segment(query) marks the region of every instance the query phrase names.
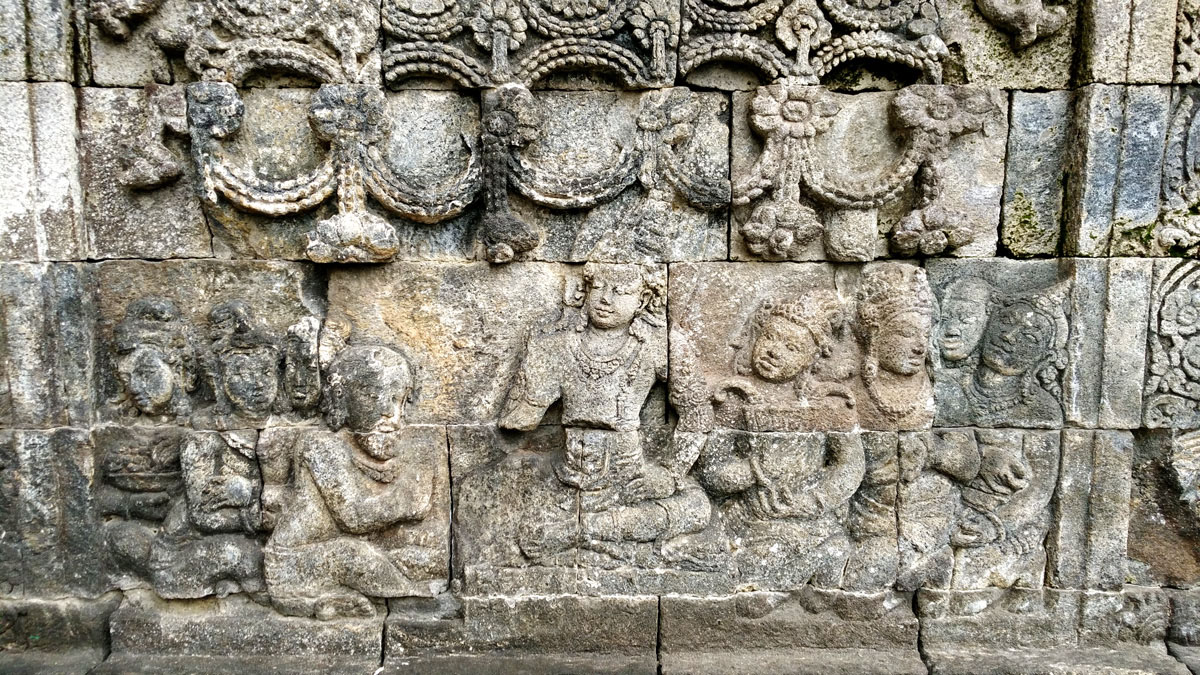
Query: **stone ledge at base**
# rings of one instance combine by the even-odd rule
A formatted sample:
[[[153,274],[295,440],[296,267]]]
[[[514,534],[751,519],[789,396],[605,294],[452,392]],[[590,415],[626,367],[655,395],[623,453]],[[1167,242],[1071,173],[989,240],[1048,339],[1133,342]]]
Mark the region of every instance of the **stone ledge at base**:
[[[665,675],[741,675],[747,673],[771,673],[777,675],[915,675],[929,673],[915,650],[821,649],[797,649],[784,651],[766,650],[736,650],[732,653],[684,653],[663,655],[661,672]]]
[[[1162,647],[1129,647],[1118,650],[1096,648],[972,650],[957,652],[928,653],[931,675],[1063,675],[1189,675],[1189,669],[1166,652]]]

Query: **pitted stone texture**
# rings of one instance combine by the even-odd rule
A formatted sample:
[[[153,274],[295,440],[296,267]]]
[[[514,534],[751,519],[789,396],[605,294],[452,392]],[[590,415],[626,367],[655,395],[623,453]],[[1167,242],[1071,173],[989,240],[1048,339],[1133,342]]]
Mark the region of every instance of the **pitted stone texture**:
[[[970,592],[921,591],[918,595],[918,613],[922,627],[922,645],[933,673],[979,673],[1012,674],[1028,672],[1031,665],[1039,672],[1064,673],[1101,671],[1133,675],[1156,673],[1186,674],[1187,670],[1167,654],[1163,640],[1166,628],[1166,599],[1157,588],[1149,594],[1133,586],[1117,593],[1094,593],[1017,588]]]
[[[890,250],[896,256],[947,254],[966,257],[995,255],[1000,216],[1008,107],[1001,91],[979,87],[915,86],[893,92],[839,94],[791,83],[778,83],[752,93],[733,93],[732,168],[735,205],[731,226],[731,254],[734,259],[841,260],[863,261],[887,256]],[[945,106],[947,119],[934,121],[929,112],[936,105]],[[793,120],[788,105],[811,111],[810,116]]]
[[[1071,93],[1067,91],[1013,92],[1011,108],[1012,114],[1008,143],[1001,238],[1004,249],[1019,257],[1054,254],[1058,251],[1062,224],[1064,175],[1071,107]]]
[[[1149,346],[1146,357],[1148,364],[1145,389],[1144,425],[1151,428],[1195,429],[1200,426],[1200,397],[1194,391],[1197,378],[1193,373],[1190,359],[1184,357],[1196,342],[1192,327],[1194,323],[1191,310],[1197,300],[1194,296],[1200,265],[1189,261],[1162,259],[1154,261],[1154,275],[1149,317]]]
[[[1082,5],[1081,37],[1079,49],[1081,56],[1079,78],[1082,82],[1127,83],[1170,83],[1172,66],[1176,36],[1176,16],[1177,0],[1163,0],[1159,2],[1141,2],[1137,0],[1121,0],[1114,2],[1087,2]]]
[[[190,412],[198,413],[195,421],[199,426],[213,428],[210,412],[215,397],[211,386],[197,386],[186,394],[188,406],[146,414],[129,398],[118,372],[118,353],[113,336],[132,308],[137,313],[140,301],[169,302],[177,315],[170,323],[176,331],[190,335],[196,350],[218,340],[227,328],[215,325],[221,320],[211,315],[213,309],[233,301],[242,301],[253,306],[253,326],[282,340],[288,328],[306,317],[323,315],[323,304],[312,267],[301,264],[265,261],[107,261],[96,266],[98,288],[97,307],[97,343],[103,347],[97,351],[97,393],[104,406],[100,411],[102,419],[151,424],[164,416],[184,424],[190,421]],[[192,355],[192,375],[199,381],[200,351]],[[259,427],[264,422],[243,419],[241,423]]]
[[[93,373],[93,333],[89,317],[95,314],[95,270],[86,265],[66,263],[0,263],[0,426],[25,427],[86,426],[92,421],[94,405],[89,382]]]
[[[752,664],[786,663],[786,672],[874,673],[926,673],[917,650],[917,621],[912,612],[912,597],[894,592],[855,594],[806,588],[792,593],[745,592],[727,596],[704,597],[670,596],[662,598],[660,643],[664,672],[733,673]]]
[[[67,83],[38,84],[4,83],[0,85],[0,111],[8,121],[0,135],[0,184],[6,196],[0,213],[0,260],[77,260],[87,257],[87,241],[83,226],[83,196],[80,184],[77,139],[75,90]]]
[[[0,81],[54,81],[69,82],[74,79],[74,36],[73,23],[74,3],[49,2],[42,0],[9,0],[0,11]]]
[[[1147,304],[1150,261],[1073,259],[1069,261],[930,261],[928,269],[940,312],[934,331],[932,355],[937,425],[964,425],[1057,428],[1066,422],[1090,428],[1100,424],[1129,428],[1139,426],[1133,411],[1139,408],[1142,394],[1132,385],[1146,360],[1139,326],[1128,317],[1140,316]]]
[[[81,160],[85,199],[84,220],[88,230],[90,258],[133,258],[212,257],[211,237],[195,193],[196,175],[181,142],[167,133],[172,123],[177,133],[184,130],[168,118],[183,116],[183,89],[147,90],[84,88],[80,92]]]
[[[509,177],[512,215],[542,234],[538,245],[526,254],[529,259],[575,261],[636,262],[723,259],[727,251],[729,148],[729,100],[725,95],[677,89],[644,93],[570,92],[537,92],[526,106],[536,128],[533,139],[513,152],[523,170]],[[492,199],[487,206],[494,211],[500,208]]]
[[[416,394],[409,415],[410,423],[450,424],[485,423],[496,420],[521,355],[522,342],[527,332],[551,321],[564,293],[568,268],[561,265],[525,263],[493,268],[485,264],[396,263],[367,269],[332,271],[329,281],[329,322],[340,322],[362,339],[382,341],[398,345],[406,352],[417,372]]]
[[[1057,431],[1028,431],[1008,429],[943,429],[921,434],[900,434],[900,484],[897,504],[900,550],[899,588],[964,589],[1019,586],[1038,588],[1046,575],[1047,553],[1043,543],[1051,527],[1050,506],[1058,480],[1060,457],[1060,439]]]
[[[949,82],[964,82],[1013,89],[1060,89],[1069,87],[1075,55],[1080,40],[1076,33],[1077,16],[1084,1],[1058,2],[1039,0],[1022,5],[996,0],[936,0],[940,32],[952,56],[946,67],[945,79]]]
[[[1194,432],[1163,430],[1154,432],[1142,431],[1135,436],[1128,538],[1128,550],[1130,573],[1135,583],[1188,588],[1200,583],[1200,548],[1194,541],[1200,533],[1200,506],[1197,502],[1196,486],[1200,484],[1200,437]],[[1186,644],[1193,644],[1198,636],[1192,636]]]
[[[415,189],[439,193],[453,188],[469,167],[478,166],[479,104],[477,98],[463,93],[415,90],[387,93],[383,101],[383,116],[370,131],[381,135],[373,150],[390,170]],[[309,122],[316,100],[313,89],[257,88],[241,90],[238,94],[246,109],[238,132],[215,142],[220,164],[263,184],[302,179],[317,172],[333,153],[315,133]],[[327,199],[312,208],[288,215],[261,215],[222,197],[205,202],[205,211],[214,223],[216,254],[240,257],[305,259],[308,255],[309,242],[322,222],[329,220],[338,212],[337,199]],[[396,237],[392,256],[398,259],[461,260],[475,258],[477,214],[470,212],[438,222],[419,222],[391,213],[373,198],[363,205],[370,218],[380,218],[382,225]]]
[[[1058,492],[1055,500],[1053,522],[1046,546],[1049,555],[1047,581],[1052,587],[1106,590],[1120,590],[1128,578],[1126,555],[1128,537],[1131,530],[1131,493],[1134,444],[1130,432],[1064,430],[1062,434],[1062,458]]]
[[[704,378],[718,426],[760,431],[848,431],[857,427],[886,430],[927,428],[931,421],[932,394],[925,365],[932,305],[924,272],[908,264],[888,262],[859,266],[822,264],[732,263],[689,264],[672,266],[671,283],[673,367],[694,370]]]
[[[384,665],[402,671],[407,659],[417,659],[419,673],[422,658],[441,655],[522,656],[534,659],[545,656],[604,663],[610,659],[633,672],[644,672],[648,661],[652,672],[657,643],[659,599],[653,596],[633,595],[588,597],[572,595],[551,594],[525,597],[494,597],[465,595],[458,600],[415,605],[412,601],[391,601],[384,652]],[[595,627],[564,640],[563,626],[576,623]],[[597,672],[605,672],[602,665],[593,665]]]
[[[7,595],[42,597],[94,597],[106,590],[100,560],[95,553],[101,549],[98,525],[90,498],[91,469],[93,461],[93,449],[88,433],[77,429],[0,431],[0,461],[3,489],[3,545],[0,549],[0,569],[5,577],[0,581]]]

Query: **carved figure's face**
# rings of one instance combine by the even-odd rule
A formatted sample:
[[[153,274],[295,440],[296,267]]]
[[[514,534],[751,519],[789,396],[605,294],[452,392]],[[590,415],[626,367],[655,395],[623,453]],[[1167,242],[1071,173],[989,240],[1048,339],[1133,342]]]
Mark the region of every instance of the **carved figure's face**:
[[[152,415],[164,413],[172,398],[176,385],[174,372],[167,357],[155,347],[143,344],[129,354],[121,358],[118,364],[118,375],[136,408],[143,413]]]
[[[291,404],[297,408],[305,408],[315,405],[319,397],[320,389],[318,364],[309,347],[308,341],[301,336],[289,335],[287,342],[288,358],[285,370],[285,383]]]
[[[388,432],[397,430],[403,423],[403,403],[408,394],[411,383],[397,371],[359,362],[353,376],[345,379],[344,399],[347,413],[346,426],[354,432]]]
[[[912,375],[921,371],[924,367],[930,331],[930,318],[917,311],[910,311],[897,314],[884,324],[873,338],[872,344],[879,366],[885,370],[902,375]]]
[[[238,411],[254,416],[262,416],[268,414],[276,397],[278,385],[274,362],[268,349],[256,352],[246,353],[239,352],[227,356],[224,362],[224,389],[229,401]]]
[[[970,356],[979,344],[987,324],[987,306],[990,299],[990,291],[984,286],[968,286],[957,290],[947,297],[943,303],[936,338],[941,355],[946,361],[960,361]]]
[[[605,270],[596,274],[591,281],[585,303],[585,307],[589,321],[593,326],[603,329],[620,328],[631,324],[641,305],[641,296],[642,284],[640,276],[636,273],[623,273],[617,270]]]
[[[1043,358],[1050,346],[1054,327],[1048,318],[1037,312],[1028,303],[1018,302],[1001,309],[990,319],[980,358],[986,366],[1004,375],[1015,376],[1023,375]]]
[[[809,330],[784,317],[777,316],[769,318],[753,344],[751,357],[753,369],[756,375],[769,382],[784,382],[794,379],[806,371],[812,366],[819,354],[819,348]]]

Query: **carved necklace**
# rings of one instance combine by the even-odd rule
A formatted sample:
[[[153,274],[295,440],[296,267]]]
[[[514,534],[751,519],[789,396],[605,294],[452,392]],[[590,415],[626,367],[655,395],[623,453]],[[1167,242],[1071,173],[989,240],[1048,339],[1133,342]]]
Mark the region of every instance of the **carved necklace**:
[[[865,364],[863,371],[863,379],[867,393],[873,404],[890,420],[898,420],[912,413],[923,403],[918,397],[905,404],[898,405],[890,403],[884,400],[877,384],[878,365],[872,360],[869,364]]]
[[[1019,387],[1013,392],[1001,396],[993,392],[982,389],[977,378],[973,377],[965,392],[973,408],[989,413],[999,413],[1013,408],[1023,397],[1023,388]]]
[[[622,343],[608,355],[596,355],[589,350],[581,333],[578,339],[576,348],[574,352],[575,359],[583,373],[592,379],[597,380],[612,374],[628,361],[637,345],[637,341],[632,335],[627,333]]]

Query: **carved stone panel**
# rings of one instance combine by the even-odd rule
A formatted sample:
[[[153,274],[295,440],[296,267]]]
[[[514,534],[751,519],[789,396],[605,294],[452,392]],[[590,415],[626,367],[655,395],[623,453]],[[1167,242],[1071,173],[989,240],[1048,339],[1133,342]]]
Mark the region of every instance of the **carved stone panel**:
[[[843,94],[785,79],[750,93],[734,93],[733,192],[732,254],[735,259],[867,261],[892,254],[901,257],[920,255],[988,256],[995,252],[1003,178],[999,169],[1006,145],[1007,103],[999,90],[968,87],[917,85],[894,92]]]
[[[673,334],[672,355],[676,369],[693,369],[701,378],[717,425],[754,431],[849,431],[858,427],[869,429],[920,429],[932,422],[933,394],[925,365],[932,318],[932,299],[923,269],[903,263],[877,263],[862,268],[824,264],[743,264],[715,263],[674,266],[671,286]]]

